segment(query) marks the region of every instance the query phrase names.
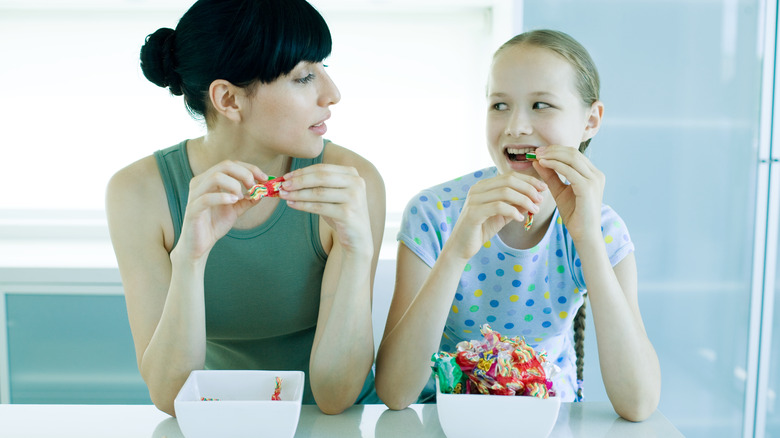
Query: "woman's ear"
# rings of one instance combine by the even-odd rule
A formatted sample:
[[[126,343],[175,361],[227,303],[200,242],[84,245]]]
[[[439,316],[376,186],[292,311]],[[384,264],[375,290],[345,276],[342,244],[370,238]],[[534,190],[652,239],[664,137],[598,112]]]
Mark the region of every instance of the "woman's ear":
[[[604,106],[601,101],[596,101],[591,106],[589,110],[585,128],[582,138],[582,142],[586,141],[594,137],[598,131],[600,127],[603,116]]]
[[[210,84],[209,91],[209,98],[216,112],[235,122],[241,122],[241,106],[242,102],[239,94],[241,90],[230,82],[222,79],[217,79]]]

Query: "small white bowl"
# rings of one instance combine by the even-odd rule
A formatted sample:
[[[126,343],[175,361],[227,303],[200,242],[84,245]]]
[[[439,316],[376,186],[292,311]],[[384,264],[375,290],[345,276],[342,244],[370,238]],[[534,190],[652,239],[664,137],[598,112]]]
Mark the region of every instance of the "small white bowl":
[[[559,397],[550,397],[545,399],[529,396],[515,396],[468,394],[441,394],[438,377],[435,382],[437,395],[436,401],[438,417],[443,431],[448,438],[470,438],[482,436],[520,437],[527,438],[545,438],[549,436],[557,420],[561,402]]]
[[[277,437],[292,438],[297,428],[301,408],[305,374],[301,371],[218,370],[194,370],[190,375],[174,400],[174,406],[179,427],[186,438],[203,438],[226,437],[236,438],[251,437]],[[277,376],[282,378],[280,397],[279,401],[271,400],[275,387]],[[202,402],[202,398],[213,399]]]

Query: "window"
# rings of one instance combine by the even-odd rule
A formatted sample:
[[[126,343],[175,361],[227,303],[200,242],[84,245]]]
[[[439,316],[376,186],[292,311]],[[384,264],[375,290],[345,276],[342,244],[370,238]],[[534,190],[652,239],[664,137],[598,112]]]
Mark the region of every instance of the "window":
[[[181,97],[174,97],[145,79],[140,70],[138,53],[146,35],[161,27],[173,27],[192,1],[142,2],[137,1],[79,2],[60,7],[59,2],[0,1],[0,53],[6,67],[0,70],[0,80],[8,85],[0,111],[4,126],[3,158],[0,162],[0,227],[35,221],[46,224],[57,218],[91,221],[104,226],[104,190],[112,173],[154,151],[202,134],[206,129],[186,113]],[[330,24],[334,42],[333,54],[327,61],[329,71],[342,93],[342,101],[333,107],[327,138],[359,153],[374,163],[386,181],[389,225],[387,237],[394,242],[393,220],[397,222],[406,203],[417,190],[490,164],[484,145],[484,85],[492,50],[509,35],[510,23],[493,9],[507,7],[508,1],[435,1],[357,2],[322,0],[313,2]]]

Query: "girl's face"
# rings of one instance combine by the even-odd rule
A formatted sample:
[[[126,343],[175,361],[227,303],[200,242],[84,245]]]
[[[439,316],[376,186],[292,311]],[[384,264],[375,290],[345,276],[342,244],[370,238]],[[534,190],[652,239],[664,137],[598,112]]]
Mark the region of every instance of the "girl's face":
[[[488,80],[487,142],[491,156],[500,174],[512,171],[535,174],[532,163],[525,159],[525,153],[542,146],[559,145],[577,148],[581,142],[595,135],[596,129],[592,129],[592,107],[584,105],[576,88],[575,71],[568,61],[551,50],[525,44],[505,48],[495,57]]]
[[[258,85],[246,115],[248,133],[256,143],[276,152],[300,158],[312,158],[320,154],[323,146],[322,136],[328,131],[325,122],[330,116],[329,106],[340,101],[340,92],[327,73],[322,63],[304,62],[299,63],[289,74],[280,77],[270,83]]]

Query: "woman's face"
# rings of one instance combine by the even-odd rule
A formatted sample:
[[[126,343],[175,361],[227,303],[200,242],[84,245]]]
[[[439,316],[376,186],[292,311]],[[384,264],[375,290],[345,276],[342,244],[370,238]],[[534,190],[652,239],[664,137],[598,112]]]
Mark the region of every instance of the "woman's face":
[[[500,173],[511,171],[536,174],[531,163],[525,159],[525,153],[542,146],[559,145],[577,148],[581,142],[596,133],[586,129],[592,109],[584,105],[576,88],[574,68],[564,58],[551,50],[525,44],[505,48],[495,57],[488,80],[487,143],[492,158]]]
[[[271,83],[258,85],[251,101],[251,106],[246,114],[248,132],[255,142],[279,153],[300,158],[312,158],[320,154],[323,146],[322,136],[328,131],[325,122],[330,116],[329,106],[340,101],[340,92],[327,73],[322,63],[304,62],[299,63],[289,74],[281,76]]]

